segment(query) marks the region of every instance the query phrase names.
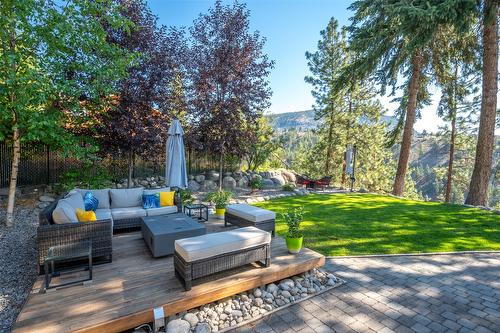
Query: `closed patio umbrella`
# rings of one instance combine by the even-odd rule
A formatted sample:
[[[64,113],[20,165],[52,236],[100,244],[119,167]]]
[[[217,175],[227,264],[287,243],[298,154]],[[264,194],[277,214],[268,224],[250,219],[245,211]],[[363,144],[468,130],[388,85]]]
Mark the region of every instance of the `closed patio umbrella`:
[[[184,146],[183,139],[184,132],[178,119],[174,119],[168,131],[168,136],[166,148],[166,184],[171,187],[186,188],[188,185]]]

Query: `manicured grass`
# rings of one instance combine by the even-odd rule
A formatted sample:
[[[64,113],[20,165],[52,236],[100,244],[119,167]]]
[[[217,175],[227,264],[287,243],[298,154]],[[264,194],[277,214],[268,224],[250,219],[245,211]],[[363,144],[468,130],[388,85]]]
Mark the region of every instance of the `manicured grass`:
[[[256,204],[258,206],[277,212],[277,235],[284,236],[287,229],[280,213],[300,206],[304,207],[304,221],[302,225],[304,233],[304,245],[326,255],[345,255],[434,252],[477,250],[500,250],[500,216],[487,211],[455,205],[399,199],[394,197],[368,194],[315,194],[307,196],[298,196],[282,198]]]

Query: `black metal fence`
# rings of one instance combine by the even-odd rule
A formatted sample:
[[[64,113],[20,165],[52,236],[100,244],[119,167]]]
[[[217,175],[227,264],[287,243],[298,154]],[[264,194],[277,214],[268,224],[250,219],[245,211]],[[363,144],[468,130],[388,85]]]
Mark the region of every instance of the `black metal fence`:
[[[84,163],[79,159],[69,156],[65,156],[59,151],[50,149],[47,145],[32,143],[23,143],[21,146],[21,156],[19,166],[18,185],[30,185],[51,184],[60,182],[61,178],[69,171],[78,169],[83,167]],[[165,150],[149,158],[140,157],[136,157],[134,161],[133,177],[145,177],[155,175],[163,175],[165,172]],[[219,162],[218,157],[188,149],[186,152],[186,161],[189,174],[195,174],[204,172],[210,170],[218,170],[219,166]],[[98,161],[104,167],[111,176],[112,180],[118,180],[128,177],[128,160],[127,156],[110,156]],[[0,142],[0,187],[8,187],[12,161],[12,145],[5,142]],[[233,162],[229,161],[224,164],[224,170],[233,171],[240,166]]]

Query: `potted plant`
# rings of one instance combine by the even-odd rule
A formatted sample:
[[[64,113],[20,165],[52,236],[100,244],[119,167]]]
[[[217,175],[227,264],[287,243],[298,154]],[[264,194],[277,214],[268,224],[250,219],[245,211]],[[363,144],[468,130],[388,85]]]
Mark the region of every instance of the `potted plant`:
[[[302,247],[303,239],[303,235],[300,227],[303,217],[303,207],[298,208],[290,212],[282,214],[283,217],[288,227],[288,231],[286,235],[286,245],[288,249],[289,253],[295,254],[300,252]]]
[[[225,209],[225,208],[232,196],[232,194],[230,191],[221,190],[217,191],[208,193],[206,200],[210,202],[215,205],[216,211],[216,215],[218,219],[224,219]]]

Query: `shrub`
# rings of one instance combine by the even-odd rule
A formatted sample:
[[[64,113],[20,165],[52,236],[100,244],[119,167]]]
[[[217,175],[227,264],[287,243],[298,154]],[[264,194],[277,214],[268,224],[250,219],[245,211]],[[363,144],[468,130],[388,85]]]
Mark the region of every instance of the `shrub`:
[[[223,190],[212,192],[211,192],[207,194],[206,199],[208,201],[215,205],[216,209],[224,209],[228,203],[232,196],[232,192]]]
[[[189,205],[193,203],[194,202],[193,193],[190,189],[179,189],[178,192],[181,199],[183,205]]]
[[[294,191],[296,187],[295,186],[293,183],[288,183],[282,186],[282,191],[285,191],[290,192]]]
[[[258,178],[252,178],[249,183],[249,187],[253,190],[259,190],[263,188],[263,183],[262,179]]]
[[[287,236],[290,238],[299,238],[303,236],[302,232],[300,228],[300,225],[303,219],[303,207],[298,207],[300,208],[296,208],[292,211],[287,213],[283,213],[282,215],[288,227],[288,231]]]

